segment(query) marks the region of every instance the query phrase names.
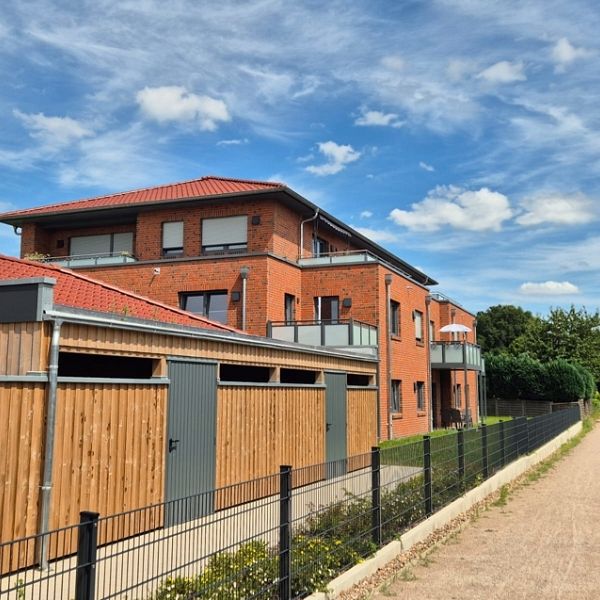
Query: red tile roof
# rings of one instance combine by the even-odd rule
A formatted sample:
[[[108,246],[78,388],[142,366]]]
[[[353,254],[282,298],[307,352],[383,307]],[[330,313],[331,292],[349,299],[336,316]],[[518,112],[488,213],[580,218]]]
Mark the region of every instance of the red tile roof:
[[[38,277],[50,277],[56,279],[54,291],[54,301],[56,305],[106,313],[112,313],[121,317],[130,317],[166,323],[206,329],[234,332],[238,330],[177,308],[172,307],[91,278],[71,270],[47,264],[0,255],[0,280],[11,280]]]
[[[282,189],[286,186],[281,183],[227,178],[208,176],[199,179],[164,185],[69,202],[53,204],[0,214],[0,219],[6,219],[16,217],[23,217],[109,207],[125,206],[175,200],[194,199],[204,197],[235,194],[265,190]]]

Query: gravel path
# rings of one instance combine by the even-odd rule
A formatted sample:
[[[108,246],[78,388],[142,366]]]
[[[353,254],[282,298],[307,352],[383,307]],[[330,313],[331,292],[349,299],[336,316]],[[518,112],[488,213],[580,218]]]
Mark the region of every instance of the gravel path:
[[[363,597],[380,600],[395,598],[410,600],[487,600],[546,599],[575,600],[600,599],[600,426],[597,425],[570,454],[558,462],[551,470],[536,481],[520,486],[511,494],[505,506],[493,506],[431,553],[395,574],[394,581]]]

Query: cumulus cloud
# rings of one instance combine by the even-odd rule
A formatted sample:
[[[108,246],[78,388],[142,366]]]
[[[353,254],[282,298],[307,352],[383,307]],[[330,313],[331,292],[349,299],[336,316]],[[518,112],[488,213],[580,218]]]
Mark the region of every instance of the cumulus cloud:
[[[398,114],[394,113],[386,113],[379,111],[362,109],[362,115],[355,120],[353,124],[360,126],[390,126],[396,128],[402,127],[405,123],[404,121],[400,120]]]
[[[508,61],[501,61],[492,65],[478,74],[477,78],[486,80],[488,82],[494,84],[500,84],[511,83],[521,81],[525,81],[527,78],[524,72],[524,66],[522,62],[512,63]]]
[[[151,88],[146,87],[138,92],[136,96],[138,104],[143,112],[147,117],[160,123],[173,122],[196,122],[202,130],[215,131],[219,123],[230,121],[231,118],[226,104],[221,100],[202,95],[195,94],[180,86],[163,86]]]
[[[391,211],[389,218],[398,225],[419,231],[436,231],[446,226],[457,229],[473,231],[500,230],[504,221],[511,218],[513,213],[508,198],[504,195],[484,187],[475,191],[466,190],[457,186],[438,186],[429,192],[426,198],[421,201],[411,205],[411,210],[402,210],[397,208]]]
[[[435,170],[435,168],[431,165],[425,162],[421,161],[419,163],[419,167],[429,172],[434,172]]]
[[[521,292],[526,295],[537,296],[553,296],[579,294],[580,290],[577,286],[567,281],[559,282],[549,280],[549,281],[539,283],[529,282],[523,283],[519,288]]]
[[[577,48],[570,43],[568,39],[563,37],[552,47],[552,57],[555,63],[555,72],[564,72],[569,65],[579,58],[584,58],[590,55],[589,51],[583,48]]]
[[[93,132],[78,121],[67,116],[66,117],[48,116],[42,113],[32,114],[26,114],[14,108],[13,113],[24,125],[29,131],[31,137],[39,141],[46,146],[57,147],[61,147],[83,138],[92,136]]]
[[[347,165],[359,159],[362,153],[357,151],[350,145],[341,145],[331,141],[318,143],[318,150],[324,155],[327,160],[326,164],[318,165],[311,165],[305,168],[307,171],[316,175],[325,176],[335,174],[345,169]]]
[[[383,230],[377,230],[370,228],[357,228],[357,231],[366,237],[373,241],[377,243],[392,243],[397,241],[397,235],[391,232]]]
[[[368,210],[365,210],[360,213],[360,218],[371,218],[373,215],[372,211]]]
[[[596,216],[594,205],[590,199],[584,196],[577,196],[571,197],[549,194],[551,195],[542,195],[532,198],[524,199],[521,203],[524,212],[516,218],[516,222],[523,226],[532,226],[544,224],[565,225],[579,225],[588,223],[594,220]]]

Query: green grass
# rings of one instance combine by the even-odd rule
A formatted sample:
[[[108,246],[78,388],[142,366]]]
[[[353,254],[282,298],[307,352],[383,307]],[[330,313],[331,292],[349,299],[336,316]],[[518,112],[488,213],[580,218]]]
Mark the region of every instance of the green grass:
[[[512,417],[508,416],[489,416],[484,419],[484,423],[487,425],[494,425],[500,422],[501,421],[505,421],[512,420]]]

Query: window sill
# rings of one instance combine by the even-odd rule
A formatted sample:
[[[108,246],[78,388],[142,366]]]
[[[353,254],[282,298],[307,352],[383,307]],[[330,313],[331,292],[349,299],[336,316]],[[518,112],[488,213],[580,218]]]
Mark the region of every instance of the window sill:
[[[416,339],[416,346],[420,347],[424,347],[425,346],[424,341]]]
[[[423,410],[417,410],[417,417],[423,417],[427,415],[427,412]]]
[[[390,337],[391,340],[394,341],[401,341],[401,339],[402,339],[400,334],[391,334]]]
[[[402,412],[398,412],[396,413],[392,413],[391,416],[393,420],[398,420],[403,418],[403,416]]]

